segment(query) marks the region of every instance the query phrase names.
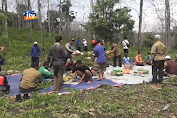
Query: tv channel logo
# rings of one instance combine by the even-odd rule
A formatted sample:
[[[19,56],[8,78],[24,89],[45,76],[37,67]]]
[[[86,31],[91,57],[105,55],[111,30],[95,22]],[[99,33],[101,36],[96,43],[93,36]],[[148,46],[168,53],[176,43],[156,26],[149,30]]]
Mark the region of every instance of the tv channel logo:
[[[37,16],[35,12],[33,11],[27,10],[24,14],[24,21],[32,21],[37,20]]]

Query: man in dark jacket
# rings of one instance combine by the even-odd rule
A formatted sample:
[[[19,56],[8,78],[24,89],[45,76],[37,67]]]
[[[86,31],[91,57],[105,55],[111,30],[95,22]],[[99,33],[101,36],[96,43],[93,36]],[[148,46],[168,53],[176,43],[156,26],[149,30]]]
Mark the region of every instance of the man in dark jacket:
[[[61,45],[62,41],[62,37],[60,36],[58,36],[55,38],[56,42],[56,43],[50,47],[49,56],[52,58],[50,64],[52,63],[52,64],[54,68],[54,91],[58,91],[58,93],[61,89],[63,82],[63,78],[64,70],[67,58],[68,58],[67,55],[66,49],[62,46]]]
[[[40,53],[41,55],[40,48],[41,47],[39,47],[37,42],[35,40],[34,45],[35,46],[31,47],[31,63],[37,63],[35,62],[39,63]]]
[[[173,61],[172,61],[170,56],[166,56],[165,59],[165,64],[164,65],[167,73],[170,74],[177,75],[177,64]]]

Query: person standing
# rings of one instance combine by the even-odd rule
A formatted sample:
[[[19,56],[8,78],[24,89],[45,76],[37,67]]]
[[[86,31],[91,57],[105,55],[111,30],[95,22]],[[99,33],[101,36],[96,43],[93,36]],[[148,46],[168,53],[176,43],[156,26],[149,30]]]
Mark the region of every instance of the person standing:
[[[165,59],[165,52],[166,48],[164,44],[160,41],[161,37],[160,35],[155,35],[155,42],[152,47],[151,50],[151,57],[152,71],[153,77],[152,82],[157,85],[158,82],[161,83],[163,78],[164,63]],[[157,70],[159,73],[159,80],[157,80]]]
[[[104,47],[96,43],[92,45],[95,47],[94,50],[95,57],[98,58],[96,60],[96,64],[97,64],[99,68],[98,69],[98,73],[99,77],[98,81],[101,80],[103,80],[104,73],[106,70],[106,65],[107,67],[106,62],[107,62],[105,54]]]
[[[71,58],[70,59],[70,60],[67,61],[73,60],[72,59],[72,53],[75,53],[75,49],[74,42],[75,41],[74,38],[72,38],[69,43],[66,44],[65,47],[67,51],[67,57]]]
[[[87,42],[86,38],[85,40],[84,38],[83,41],[84,51],[88,51]]]
[[[119,67],[122,67],[121,52],[120,49],[119,50],[118,45],[112,42],[110,42],[110,44],[113,48],[114,49],[108,52],[109,53],[113,53],[114,54],[113,63],[113,67],[116,67],[117,63],[116,65],[117,61],[118,58],[119,62]]]
[[[41,55],[40,47],[39,47],[37,42],[35,40],[34,44],[35,45],[31,47],[31,63],[37,63],[35,62],[39,63],[40,53]]]
[[[81,51],[81,42],[79,38],[78,38],[77,42],[76,40],[77,50]]]
[[[56,43],[50,47],[49,53],[49,57],[51,57],[52,58],[50,62],[50,64],[52,63],[54,70],[54,91],[58,91],[58,93],[61,89],[63,82],[63,78],[64,70],[67,58],[67,53],[66,49],[62,46],[61,45],[62,41],[62,37],[60,36],[58,36],[55,38],[56,42]]]
[[[127,36],[126,38],[125,36],[124,41],[122,41],[122,42],[124,53],[125,55],[127,53],[128,55],[129,45],[129,41],[127,40]]]

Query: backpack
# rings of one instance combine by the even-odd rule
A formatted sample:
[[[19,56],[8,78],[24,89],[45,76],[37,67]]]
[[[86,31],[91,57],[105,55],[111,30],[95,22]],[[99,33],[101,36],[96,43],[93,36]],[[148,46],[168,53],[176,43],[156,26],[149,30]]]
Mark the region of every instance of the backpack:
[[[130,45],[129,44],[125,42],[125,39],[124,41],[129,49]]]

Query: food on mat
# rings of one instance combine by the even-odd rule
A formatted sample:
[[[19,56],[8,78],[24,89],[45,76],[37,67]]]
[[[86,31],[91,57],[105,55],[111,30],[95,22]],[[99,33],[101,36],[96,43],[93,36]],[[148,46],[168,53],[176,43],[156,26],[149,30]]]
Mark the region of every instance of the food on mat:
[[[65,82],[71,80],[73,76],[73,74],[71,73],[66,73],[63,75],[63,79]]]
[[[122,70],[115,70],[117,69],[113,70],[113,72],[122,72]]]
[[[113,72],[112,70],[111,75],[112,76],[116,76],[116,72]]]
[[[143,73],[139,71],[134,71],[134,73],[139,74]]]
[[[121,72],[116,72],[116,76],[123,76],[123,73]]]
[[[124,74],[130,74],[130,70],[128,69],[123,69],[122,72]]]
[[[143,71],[144,69],[143,68],[139,68],[138,71]]]
[[[149,70],[143,70],[143,74],[149,74]]]
[[[141,74],[141,77],[145,77],[145,75],[143,74]]]

